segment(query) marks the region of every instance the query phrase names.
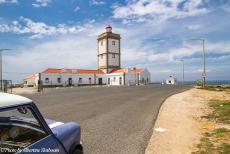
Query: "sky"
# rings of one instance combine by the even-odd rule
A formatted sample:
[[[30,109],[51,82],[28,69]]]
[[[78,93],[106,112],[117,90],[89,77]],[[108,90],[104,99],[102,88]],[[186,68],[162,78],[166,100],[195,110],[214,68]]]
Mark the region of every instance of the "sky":
[[[184,60],[186,81],[194,81],[201,78],[202,68],[202,41],[195,39],[204,39],[205,43],[207,80],[230,80],[230,0],[121,0],[117,1],[113,0],[8,0],[0,0],[0,48],[7,48],[12,50],[3,52],[3,77],[14,82],[22,82],[23,78],[31,74],[40,72],[47,68],[97,69],[97,43],[96,36],[105,31],[106,25],[111,24],[113,28],[113,32],[121,34],[121,59],[122,67],[126,67],[131,68],[136,67],[147,68],[151,73],[151,78],[153,82],[161,81],[171,75],[177,77],[180,81],[182,78],[182,64],[181,60]]]

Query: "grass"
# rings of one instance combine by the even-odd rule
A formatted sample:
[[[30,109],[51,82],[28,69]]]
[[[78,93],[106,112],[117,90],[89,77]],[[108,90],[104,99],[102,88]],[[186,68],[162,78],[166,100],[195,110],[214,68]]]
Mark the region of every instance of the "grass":
[[[201,138],[200,142],[197,146],[197,150],[198,149],[195,153],[194,151],[193,154],[230,154],[230,129],[224,128],[219,128],[212,130],[213,131],[203,133],[203,137]],[[204,117],[210,121],[215,122],[215,123],[229,126],[230,122],[230,101],[211,100],[209,103],[210,108],[211,106],[212,112],[212,113]]]
[[[204,136],[200,139],[200,143],[197,146],[198,151],[193,152],[193,154],[229,154],[230,152],[230,144],[228,140],[230,136],[230,130],[223,128],[219,128],[214,130],[210,133],[204,133]]]
[[[230,87],[216,86],[206,86],[205,88],[201,88],[203,89],[213,91],[226,91],[226,92],[230,91]]]
[[[230,101],[223,101],[217,100],[213,100],[209,102],[209,106],[213,109],[212,113],[206,116],[209,120],[213,120],[218,123],[230,124]]]
[[[230,154],[230,144],[229,144],[224,143],[220,145],[218,149],[218,151],[222,154]]]
[[[230,135],[230,130],[225,128],[217,128],[219,129],[215,129],[213,132],[213,136],[214,134],[216,138],[222,138],[223,136],[223,138],[229,135]]]

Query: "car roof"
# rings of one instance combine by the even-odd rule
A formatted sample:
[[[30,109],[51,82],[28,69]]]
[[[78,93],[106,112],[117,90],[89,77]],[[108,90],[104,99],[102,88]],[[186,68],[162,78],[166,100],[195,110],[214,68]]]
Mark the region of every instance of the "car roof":
[[[33,101],[25,97],[17,95],[5,93],[1,93],[0,91],[0,108],[10,106],[19,105],[32,102]]]

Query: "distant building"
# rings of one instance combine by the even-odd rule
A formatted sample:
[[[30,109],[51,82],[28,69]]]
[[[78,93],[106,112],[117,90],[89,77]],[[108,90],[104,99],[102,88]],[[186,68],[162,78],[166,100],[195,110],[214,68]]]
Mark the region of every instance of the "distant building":
[[[40,73],[42,84],[45,86],[68,86],[91,85],[131,85],[148,84],[150,81],[150,73],[147,69],[139,68],[121,68],[121,63],[120,40],[121,38],[119,34],[112,33],[112,28],[110,25],[106,27],[106,32],[102,33],[103,34],[98,35],[97,39],[98,43],[97,59],[98,63],[98,70],[72,69],[49,68],[41,72]],[[32,86],[30,85],[38,86],[38,75],[35,77],[30,76],[24,79],[25,86]]]
[[[171,76],[168,76],[170,77],[166,79],[165,83],[168,84],[173,84],[171,85],[177,84],[177,82],[176,78],[175,78]]]
[[[27,76],[24,80],[24,86],[29,87],[34,87],[38,85],[38,74],[35,74]]]

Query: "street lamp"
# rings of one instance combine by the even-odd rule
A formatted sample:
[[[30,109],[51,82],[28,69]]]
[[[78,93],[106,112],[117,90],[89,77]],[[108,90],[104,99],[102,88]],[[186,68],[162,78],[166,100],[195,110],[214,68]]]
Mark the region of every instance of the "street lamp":
[[[184,85],[184,60],[183,59],[179,60],[176,60],[182,62],[182,85]]]
[[[205,61],[205,39],[199,38],[195,38],[197,39],[191,39],[193,40],[197,40],[202,41],[203,45],[203,57],[202,55],[203,69],[202,75],[203,81],[202,86],[204,89],[206,80],[206,74]]]
[[[0,49],[0,90],[2,90],[3,85],[2,87],[3,80],[3,76],[2,73],[3,75],[2,70],[2,52],[7,50],[11,50],[9,49]]]

